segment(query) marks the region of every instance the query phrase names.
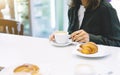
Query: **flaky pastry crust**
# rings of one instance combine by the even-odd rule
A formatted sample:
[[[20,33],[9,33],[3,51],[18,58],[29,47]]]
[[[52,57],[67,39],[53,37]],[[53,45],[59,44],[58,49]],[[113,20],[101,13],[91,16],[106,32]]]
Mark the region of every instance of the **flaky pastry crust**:
[[[24,64],[22,65],[21,65],[15,68],[13,72],[16,73],[20,72],[24,72],[31,73],[31,75],[40,75],[39,70],[40,70],[38,66],[37,65],[29,64]]]
[[[84,54],[93,54],[97,52],[98,52],[98,47],[96,43],[92,42],[86,42],[88,43],[81,44],[80,47],[81,48],[80,52]]]

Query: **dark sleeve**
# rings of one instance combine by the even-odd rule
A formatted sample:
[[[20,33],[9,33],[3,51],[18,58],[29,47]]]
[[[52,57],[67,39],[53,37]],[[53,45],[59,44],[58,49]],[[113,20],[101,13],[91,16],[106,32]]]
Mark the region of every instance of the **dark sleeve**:
[[[75,31],[78,30],[79,22],[78,21],[78,17],[77,12],[78,14],[77,10],[78,12],[78,8],[72,7],[68,10],[68,18],[69,22],[68,25],[69,23],[68,30],[69,34],[70,34]]]
[[[74,26],[73,28],[74,25],[73,24],[74,20],[73,17],[74,19],[74,9],[73,8],[69,8],[68,11],[68,21],[69,19],[68,26],[69,24],[68,29],[69,34],[71,34],[73,31]]]
[[[109,39],[100,35],[97,35],[89,34],[90,38],[90,41],[92,41],[98,44],[100,44],[112,46],[116,46],[120,47],[120,41],[119,40]]]
[[[111,7],[113,6],[103,6],[101,9],[101,13],[100,17],[101,15],[102,29],[102,35],[97,35],[89,34],[90,38],[90,41],[97,42],[95,43],[101,44],[113,46],[119,46],[120,48],[120,23],[115,9],[113,8]]]

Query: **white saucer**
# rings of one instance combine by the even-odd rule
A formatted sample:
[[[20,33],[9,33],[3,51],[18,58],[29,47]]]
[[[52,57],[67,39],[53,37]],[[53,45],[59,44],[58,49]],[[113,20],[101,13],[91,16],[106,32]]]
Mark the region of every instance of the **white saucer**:
[[[55,46],[62,47],[67,46],[71,44],[73,43],[69,41],[67,43],[63,44],[57,43],[54,41],[50,41],[51,44]]]

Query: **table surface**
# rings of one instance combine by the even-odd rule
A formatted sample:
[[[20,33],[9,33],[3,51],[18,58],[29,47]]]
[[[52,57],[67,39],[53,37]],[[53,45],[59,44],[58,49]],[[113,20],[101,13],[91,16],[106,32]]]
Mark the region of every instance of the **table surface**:
[[[120,74],[119,69],[120,71],[120,48],[118,47],[107,46],[101,45],[97,45],[101,47],[106,47],[106,49],[110,50],[111,54],[109,56],[98,58],[89,58],[78,56],[74,54],[73,55],[73,50],[77,49],[76,48],[76,45],[71,45],[64,47],[58,47],[51,45],[50,41],[48,39],[42,38],[31,37],[27,36],[13,35],[0,33],[0,66],[4,66],[5,68],[2,73],[2,71],[1,70],[0,74],[4,75],[9,74],[7,75],[13,75],[9,73],[11,71],[7,71],[11,67],[22,64],[30,63],[31,64],[35,64],[39,66],[42,71],[44,67],[44,71],[49,72],[49,75],[76,75],[74,74],[76,66],[80,64],[87,64],[92,65],[97,73],[97,75],[118,75]],[[110,74],[106,74],[110,72],[113,72]],[[46,75],[48,74],[43,74]],[[5,73],[6,71],[6,74]]]

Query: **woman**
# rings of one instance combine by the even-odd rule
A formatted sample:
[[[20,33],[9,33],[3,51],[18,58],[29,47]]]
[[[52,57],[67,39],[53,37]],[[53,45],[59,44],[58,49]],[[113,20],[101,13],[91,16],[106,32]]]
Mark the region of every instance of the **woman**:
[[[73,41],[80,42],[87,42],[91,41],[96,43],[99,44],[114,46],[120,46],[120,24],[119,20],[117,16],[116,10],[111,6],[111,4],[104,0],[71,0],[71,4],[68,6],[70,7],[68,11],[69,24],[68,31],[71,36],[71,38]],[[79,18],[82,16],[79,16],[79,12],[81,7],[83,7],[80,5],[83,5],[85,9],[84,15],[82,20]],[[51,36],[50,39],[53,39],[54,37],[55,36]],[[83,21],[82,22],[82,23],[79,22]]]

